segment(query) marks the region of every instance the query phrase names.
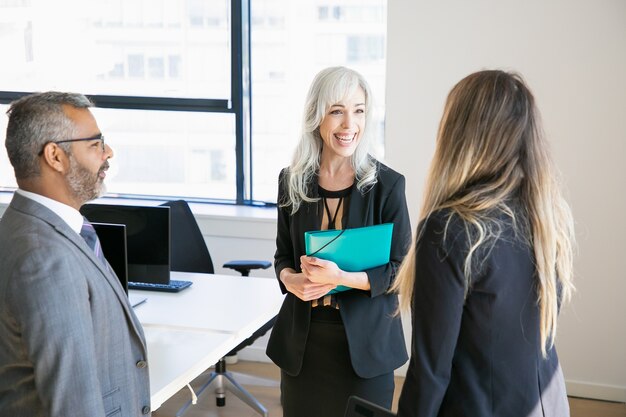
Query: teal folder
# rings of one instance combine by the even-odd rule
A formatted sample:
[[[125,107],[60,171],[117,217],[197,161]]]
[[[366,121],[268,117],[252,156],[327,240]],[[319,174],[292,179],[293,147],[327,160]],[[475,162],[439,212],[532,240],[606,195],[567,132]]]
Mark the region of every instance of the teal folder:
[[[351,229],[314,231],[305,232],[304,237],[306,255],[335,262],[340,269],[349,272],[357,272],[383,265],[389,262],[393,227],[393,223],[382,224]],[[340,286],[328,293],[330,294],[351,289],[344,286]]]

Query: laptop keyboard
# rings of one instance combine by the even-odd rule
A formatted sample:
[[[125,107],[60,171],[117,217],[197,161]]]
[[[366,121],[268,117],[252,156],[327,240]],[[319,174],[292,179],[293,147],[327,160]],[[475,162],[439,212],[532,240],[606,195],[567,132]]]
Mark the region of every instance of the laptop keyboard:
[[[174,292],[178,292],[192,285],[192,281],[170,280],[169,284],[157,284],[153,283],[133,282],[128,282],[128,289],[146,290],[155,291]]]

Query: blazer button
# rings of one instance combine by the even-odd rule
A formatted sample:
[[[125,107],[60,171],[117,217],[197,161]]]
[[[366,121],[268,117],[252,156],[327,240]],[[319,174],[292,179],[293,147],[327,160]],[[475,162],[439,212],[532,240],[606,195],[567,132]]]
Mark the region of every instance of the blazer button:
[[[150,407],[148,406],[144,406],[142,409],[142,414],[146,415],[150,413]]]
[[[146,361],[142,360],[138,360],[140,361],[136,362],[136,367],[140,369],[145,368],[147,365]]]

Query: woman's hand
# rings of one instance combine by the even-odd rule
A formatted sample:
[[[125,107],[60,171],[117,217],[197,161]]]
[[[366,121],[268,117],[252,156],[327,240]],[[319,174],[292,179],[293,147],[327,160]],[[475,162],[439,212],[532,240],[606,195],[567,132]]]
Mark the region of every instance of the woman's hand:
[[[302,256],[300,258],[302,272],[306,278],[313,282],[321,284],[330,284],[334,286],[338,285],[343,275],[343,272],[334,262],[314,257]]]
[[[304,273],[298,273],[290,268],[285,268],[280,273],[280,280],[285,286],[287,290],[299,298],[304,301],[308,301],[317,299],[323,296],[336,287],[336,285],[321,283],[317,283],[310,280],[306,277]]]
[[[334,288],[339,285],[343,285],[352,288],[364,290],[371,290],[368,274],[364,272],[346,272],[339,268],[335,262],[314,257],[304,256],[300,256],[302,272],[307,279],[314,283],[330,285]]]

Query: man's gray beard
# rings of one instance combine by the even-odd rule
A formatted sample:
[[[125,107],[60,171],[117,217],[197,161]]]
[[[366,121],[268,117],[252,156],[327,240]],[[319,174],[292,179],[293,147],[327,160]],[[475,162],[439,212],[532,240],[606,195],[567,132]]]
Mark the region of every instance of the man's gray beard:
[[[73,155],[69,155],[70,166],[70,170],[67,176],[68,184],[75,198],[79,200],[82,204],[95,199],[102,195],[106,192],[106,188],[103,182],[101,182],[98,173],[93,174],[74,159]]]

